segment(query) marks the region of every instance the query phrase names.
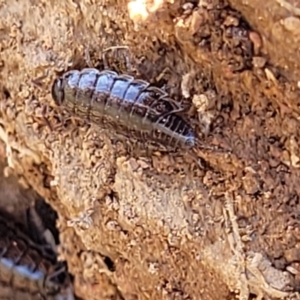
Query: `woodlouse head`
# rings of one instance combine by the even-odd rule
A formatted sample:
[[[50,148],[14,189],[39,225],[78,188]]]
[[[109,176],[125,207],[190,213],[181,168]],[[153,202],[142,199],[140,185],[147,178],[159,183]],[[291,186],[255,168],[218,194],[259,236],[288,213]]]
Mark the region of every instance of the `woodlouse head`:
[[[51,91],[52,97],[56,105],[60,106],[63,104],[64,100],[64,80],[61,78],[56,78],[52,86]]]

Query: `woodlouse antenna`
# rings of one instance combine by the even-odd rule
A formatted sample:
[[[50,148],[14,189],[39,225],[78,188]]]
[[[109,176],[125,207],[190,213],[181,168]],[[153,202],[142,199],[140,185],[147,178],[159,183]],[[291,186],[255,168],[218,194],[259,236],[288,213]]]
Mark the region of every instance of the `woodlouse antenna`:
[[[108,52],[111,51],[115,52],[120,50],[125,51],[127,52],[127,56],[125,53],[125,60],[126,64],[127,72],[130,72],[132,69],[132,65],[130,61],[130,54],[129,47],[127,46],[113,46],[107,48],[102,51],[102,58],[104,66],[105,69],[109,69],[109,67],[108,62],[106,57]]]
[[[195,150],[197,149],[202,150],[206,150],[213,151],[219,153],[225,153],[229,154],[233,152],[232,151],[228,149],[221,148],[217,146],[213,146],[205,145],[198,140],[196,141]]]
[[[45,74],[33,79],[31,79],[31,83],[33,84],[40,89],[43,89],[43,80],[47,78],[49,75],[49,70],[46,70]]]

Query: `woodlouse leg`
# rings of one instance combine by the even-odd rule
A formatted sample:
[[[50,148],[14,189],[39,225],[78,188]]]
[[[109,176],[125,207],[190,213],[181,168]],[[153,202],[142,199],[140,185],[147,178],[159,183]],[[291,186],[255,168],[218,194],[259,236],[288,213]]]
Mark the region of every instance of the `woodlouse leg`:
[[[57,281],[57,280],[61,274],[66,274],[66,267],[63,263],[59,261],[55,267],[54,271],[52,272],[54,273],[49,274],[46,279],[46,283],[50,283],[52,281]]]
[[[109,69],[108,61],[107,59],[107,55],[109,51],[113,51],[113,52],[121,50],[124,51],[126,51],[125,58],[126,65],[127,71],[128,72],[130,72],[132,69],[132,65],[130,61],[130,56],[129,47],[127,46],[113,46],[108,48],[107,48],[102,51],[102,58],[104,66],[105,69]]]
[[[195,162],[197,166],[198,166],[200,170],[206,170],[210,168],[210,167],[206,161],[202,158],[198,156],[195,152],[190,152],[189,155]]]
[[[163,82],[168,82],[169,78],[170,78],[170,74],[172,74],[172,69],[169,67],[165,67],[154,79],[156,84],[160,86],[161,90],[162,90],[168,94],[170,94],[170,93],[172,86],[169,85]]]
[[[84,52],[85,60],[89,68],[90,68],[92,67],[90,53],[88,45],[84,50]]]
[[[51,131],[53,131],[53,128],[50,122],[47,117],[49,109],[49,107],[45,105],[44,105],[42,109],[42,116],[44,121],[46,125],[50,130]]]
[[[49,247],[52,249],[55,254],[57,250],[54,237],[50,230],[46,228],[45,227],[40,215],[39,215],[34,206],[34,204],[33,204],[26,210],[26,215],[28,226],[31,232],[32,232],[32,236],[35,242],[42,245]]]
[[[58,114],[57,117],[58,117],[58,121],[59,121],[57,125],[53,127],[53,130],[58,130],[64,127],[65,127],[65,126],[70,119],[73,124],[74,124],[73,118],[71,116],[67,117],[63,116],[62,114]]]
[[[155,80],[158,82],[163,79],[166,75],[167,73],[171,73],[171,69],[169,67],[165,67],[161,73],[157,76],[156,76]]]
[[[87,65],[89,68],[93,68],[93,64],[92,63],[90,54],[90,50],[89,46],[87,46],[84,51],[84,53],[85,61]]]
[[[42,83],[43,83],[42,81],[49,76],[49,70],[47,70],[45,74],[40,76],[36,78],[31,80],[32,84],[39,88],[39,89],[43,89]]]

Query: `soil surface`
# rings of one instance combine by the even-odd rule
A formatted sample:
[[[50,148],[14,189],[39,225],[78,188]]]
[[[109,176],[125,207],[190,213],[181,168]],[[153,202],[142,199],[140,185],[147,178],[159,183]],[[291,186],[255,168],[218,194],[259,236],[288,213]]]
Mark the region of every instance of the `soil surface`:
[[[297,299],[299,288],[299,208],[300,177],[299,164],[299,45],[299,1],[229,1],[154,1],[147,3],[137,0],[59,1],[11,0],[0,2],[0,137],[4,144],[8,170],[45,199],[58,213],[57,227],[60,233],[60,256],[67,260],[70,271],[73,275],[76,294],[84,299],[203,299]],[[106,63],[110,69],[147,81],[164,90],[185,109],[182,114],[199,136],[195,151],[180,150],[172,152],[138,151],[142,143],[147,150],[149,141],[130,138],[125,141],[119,138],[116,131],[104,131],[100,124],[90,124],[82,119],[73,117],[55,104],[51,96],[51,85],[56,77],[68,70],[94,66],[101,70]],[[16,207],[1,196],[1,205],[14,212]],[[199,167],[191,154],[195,154],[203,166]],[[4,189],[8,194],[12,188],[8,183]],[[115,46],[128,46],[126,51]]]

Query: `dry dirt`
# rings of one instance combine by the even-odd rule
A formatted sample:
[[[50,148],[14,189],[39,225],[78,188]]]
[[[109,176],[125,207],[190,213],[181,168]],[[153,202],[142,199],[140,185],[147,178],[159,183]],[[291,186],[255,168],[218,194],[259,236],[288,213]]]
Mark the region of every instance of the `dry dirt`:
[[[230,1],[231,7],[226,1],[151,1],[146,6],[145,1],[99,0],[65,1],[8,0],[0,2],[0,136],[5,144],[8,169],[45,199],[57,212],[61,246],[61,257],[67,259],[70,271],[75,277],[74,284],[77,295],[85,299],[142,299],[263,299],[298,299],[300,266],[299,233],[299,106],[299,29],[299,1]],[[101,53],[107,47],[127,45],[137,77],[167,88],[171,96],[188,107],[186,117],[203,137],[203,143],[230,150],[232,152],[198,151],[198,155],[208,163],[201,171],[185,153],[154,155],[148,158],[134,155],[121,143],[115,142],[114,135],[102,132],[101,128],[70,117],[55,106],[50,93],[51,84],[59,72],[86,66],[87,52],[95,66],[101,65]],[[124,73],[124,56],[117,52],[113,58],[113,67]]]

